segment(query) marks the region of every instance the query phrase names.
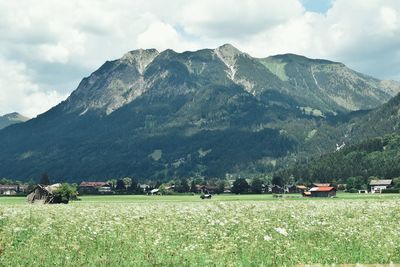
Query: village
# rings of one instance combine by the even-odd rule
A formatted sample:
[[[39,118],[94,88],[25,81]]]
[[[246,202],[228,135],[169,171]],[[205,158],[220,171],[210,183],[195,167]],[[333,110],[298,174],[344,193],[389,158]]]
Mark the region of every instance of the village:
[[[157,183],[139,183],[129,178],[111,180],[106,182],[102,181],[83,181],[78,184],[64,184],[60,183],[52,184],[39,184],[35,185],[29,184],[0,184],[0,195],[7,196],[27,196],[28,203],[68,203],[69,200],[85,195],[147,195],[151,196],[164,195],[194,195],[198,194],[203,199],[210,198],[214,195],[225,194],[271,194],[275,197],[282,197],[286,195],[301,197],[310,197],[329,198],[336,197],[338,192],[344,192],[364,194],[399,193],[398,182],[394,183],[392,179],[374,179],[370,181],[367,189],[348,189],[346,184],[316,183],[304,184],[283,184],[281,180],[277,179],[272,181],[276,183],[267,184],[258,178],[252,179],[247,179],[241,178],[229,181],[221,180],[209,182],[192,180],[190,184],[186,179],[178,180],[167,183],[155,182]]]

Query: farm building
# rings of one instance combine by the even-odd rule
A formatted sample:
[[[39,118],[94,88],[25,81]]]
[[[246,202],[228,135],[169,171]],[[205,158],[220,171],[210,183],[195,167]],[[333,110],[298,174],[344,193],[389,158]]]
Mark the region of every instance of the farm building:
[[[54,184],[52,185],[46,186],[42,185],[38,185],[28,194],[27,199],[28,203],[35,204],[46,204],[65,203],[69,203],[67,202],[62,202],[61,197],[56,196],[54,193],[55,190],[61,186],[61,184]]]
[[[299,193],[303,194],[306,190],[307,192],[307,187],[303,185],[296,185],[296,192]]]
[[[111,193],[111,186],[109,183],[103,182],[88,182],[82,181],[84,182],[81,182],[78,188],[78,189],[79,194],[96,194],[107,193]]]
[[[386,189],[391,187],[392,185],[392,180],[390,179],[381,179],[379,180],[371,180],[370,184],[369,185],[371,194],[372,193],[381,193],[383,189]]]
[[[325,187],[314,187],[309,190],[311,198],[312,197],[332,197],[336,196],[336,190],[334,187],[326,186],[327,187],[323,186]]]
[[[288,193],[301,193],[301,195],[304,191],[308,190],[306,189],[308,188],[303,185],[286,185],[285,188],[285,192]]]

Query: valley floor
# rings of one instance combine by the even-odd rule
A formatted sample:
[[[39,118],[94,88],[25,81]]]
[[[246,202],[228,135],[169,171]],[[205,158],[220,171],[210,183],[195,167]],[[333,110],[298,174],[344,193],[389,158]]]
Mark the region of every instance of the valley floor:
[[[308,199],[290,195],[286,198],[278,199],[268,195],[219,195],[210,200],[201,200],[198,195],[194,196],[83,196],[82,200],[66,205],[27,205],[24,198],[14,197],[0,197],[0,266],[272,266],[304,264],[363,263],[381,264],[400,263],[400,195],[377,195],[339,194],[335,199]]]

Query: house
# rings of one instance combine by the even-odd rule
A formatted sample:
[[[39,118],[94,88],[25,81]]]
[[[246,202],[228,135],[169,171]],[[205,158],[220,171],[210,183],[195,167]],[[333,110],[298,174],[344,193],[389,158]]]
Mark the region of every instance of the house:
[[[61,184],[54,184],[52,185],[47,185],[49,186],[42,185],[38,185],[27,195],[27,199],[28,203],[33,204],[48,204],[63,203],[67,204],[68,202],[69,201],[63,202],[61,198],[62,197],[55,195],[55,190],[61,186]]]
[[[391,187],[392,185],[392,180],[390,179],[381,179],[379,180],[371,180],[369,185],[371,194],[372,193],[381,193],[383,189],[386,189]]]
[[[303,185],[286,185],[285,188],[285,192],[288,193],[298,193],[302,194],[303,192],[307,190],[307,187]]]
[[[307,187],[303,185],[296,185],[296,192],[299,193],[303,194],[306,190],[307,192]]]
[[[111,184],[104,182],[90,182],[82,181],[79,186],[78,189],[79,194],[97,194],[102,193],[111,192]]]
[[[18,184],[14,185],[0,185],[0,195],[13,195],[26,193],[28,188],[28,185],[21,185]]]
[[[103,194],[112,194],[113,192],[110,186],[103,186],[98,188],[98,193]]]
[[[270,192],[274,194],[283,194],[285,192],[285,188],[278,185],[273,185],[269,188],[268,192]]]
[[[0,185],[0,194],[5,195],[9,194],[9,192],[13,191],[17,192],[18,190],[18,185]]]
[[[161,190],[157,189],[152,189],[149,194],[152,195],[158,195],[161,193],[159,191]]]
[[[335,197],[336,195],[336,190],[334,187],[326,186],[322,186],[320,187],[314,187],[309,190],[311,197]]]

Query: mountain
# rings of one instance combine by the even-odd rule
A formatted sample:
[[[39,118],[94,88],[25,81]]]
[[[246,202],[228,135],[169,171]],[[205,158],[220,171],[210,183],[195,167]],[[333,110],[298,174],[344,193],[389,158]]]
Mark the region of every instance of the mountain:
[[[8,126],[13,124],[27,121],[30,119],[16,112],[13,113],[11,113],[0,116],[0,129],[2,129]]]
[[[118,60],[108,61],[88,77],[84,78],[69,98],[45,113],[25,123],[11,126],[0,132],[0,176],[22,179],[34,178],[44,172],[60,180],[78,181],[82,179],[101,179],[131,176],[141,179],[166,179],[200,175],[210,177],[221,177],[228,173],[249,172],[265,172],[273,169],[278,159],[296,155],[306,141],[313,139],[313,131],[325,125],[329,128],[339,118],[354,110],[375,108],[390,99],[395,92],[400,90],[400,85],[395,82],[385,82],[354,72],[342,64],[325,60],[316,60],[290,54],[263,58],[254,58],[230,45],[224,45],[215,49],[205,49],[194,52],[178,53],[172,50],[166,50],[161,53],[154,49],[130,51]]]

